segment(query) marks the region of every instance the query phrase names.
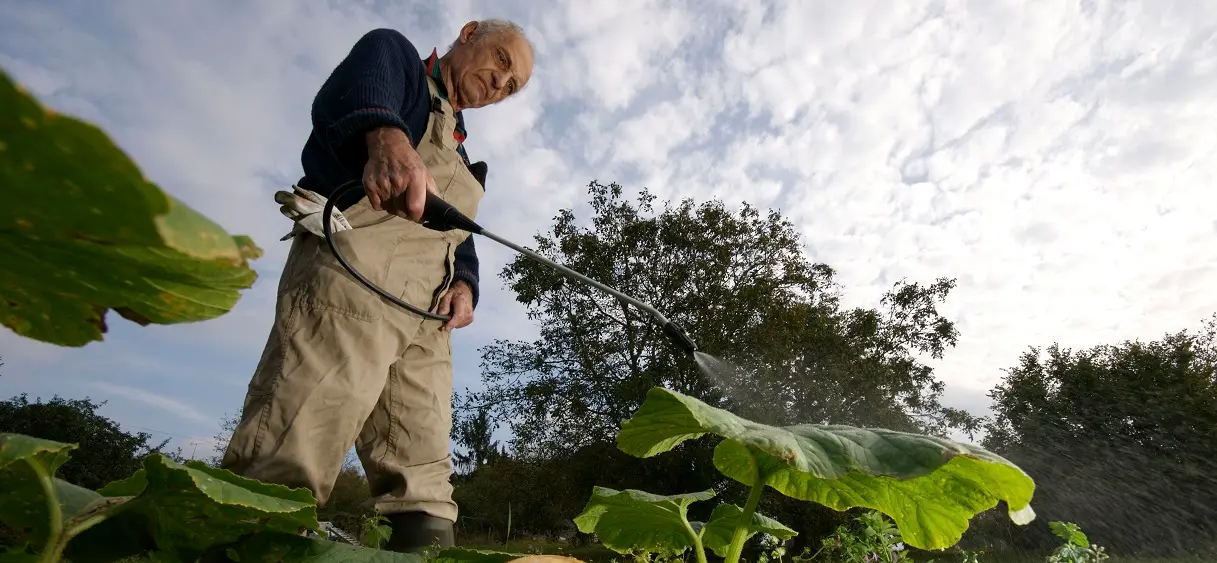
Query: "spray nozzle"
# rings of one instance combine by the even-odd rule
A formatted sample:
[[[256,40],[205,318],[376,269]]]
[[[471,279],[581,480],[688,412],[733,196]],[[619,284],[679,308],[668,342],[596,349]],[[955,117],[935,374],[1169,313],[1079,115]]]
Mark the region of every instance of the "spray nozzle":
[[[444,200],[434,193],[428,192],[424,209],[422,225],[430,229],[440,231],[447,231],[455,228],[477,234],[482,234],[483,230],[481,226],[455,208],[452,204]]]
[[[663,326],[663,331],[687,352],[691,355],[697,351],[697,347],[695,343],[687,333],[683,327],[672,321],[667,321]]]

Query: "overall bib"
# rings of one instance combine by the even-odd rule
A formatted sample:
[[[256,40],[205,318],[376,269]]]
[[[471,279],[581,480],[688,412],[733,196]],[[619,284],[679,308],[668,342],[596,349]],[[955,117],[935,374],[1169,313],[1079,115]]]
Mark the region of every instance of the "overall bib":
[[[323,238],[306,234],[295,236],[278,288],[275,320],[263,353],[247,390],[242,415],[221,466],[245,477],[310,489],[321,505],[328,499],[347,453],[354,444],[370,483],[372,508],[379,513],[422,512],[454,522],[458,514],[452,498],[450,451],[452,376],[450,336],[439,321],[425,319],[389,303],[360,284],[334,258]],[[375,284],[417,306],[433,309],[453,278],[455,249],[470,233],[457,230],[438,232],[370,207],[366,197],[344,212],[353,229],[335,232],[332,237],[352,266]],[[428,79],[432,108],[427,128],[417,149],[442,198],[473,219],[484,191],[459,155],[453,133],[456,121],[450,104],[439,96],[434,80]]]

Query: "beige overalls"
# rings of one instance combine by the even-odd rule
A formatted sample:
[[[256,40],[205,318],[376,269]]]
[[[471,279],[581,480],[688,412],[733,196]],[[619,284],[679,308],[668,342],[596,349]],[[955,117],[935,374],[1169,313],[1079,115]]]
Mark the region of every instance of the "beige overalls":
[[[452,375],[450,336],[439,321],[425,319],[391,304],[359,283],[334,259],[324,239],[305,233],[295,236],[278,288],[276,316],[264,351],[248,388],[241,419],[222,461],[222,467],[258,480],[311,489],[321,505],[328,498],[347,452],[354,443],[370,483],[372,508],[382,514],[419,510],[455,522],[458,508],[452,499],[450,450]],[[344,212],[353,229],[334,233],[333,238],[349,262],[369,280],[415,306],[434,308],[452,280],[455,250],[469,233],[458,230],[439,232],[371,208],[366,197]],[[473,219],[484,191],[457,153],[453,130],[456,120],[448,102],[439,97],[433,80],[427,79],[434,107],[417,150],[435,181],[440,196]]]

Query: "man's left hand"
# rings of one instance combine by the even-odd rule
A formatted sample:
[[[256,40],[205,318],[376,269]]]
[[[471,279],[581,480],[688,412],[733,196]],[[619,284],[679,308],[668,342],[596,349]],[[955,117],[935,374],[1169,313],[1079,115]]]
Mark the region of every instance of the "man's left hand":
[[[450,319],[443,327],[444,331],[462,328],[472,323],[473,319],[473,306],[472,291],[468,284],[462,281],[456,281],[445,292],[440,299],[437,312],[442,315],[451,315]]]

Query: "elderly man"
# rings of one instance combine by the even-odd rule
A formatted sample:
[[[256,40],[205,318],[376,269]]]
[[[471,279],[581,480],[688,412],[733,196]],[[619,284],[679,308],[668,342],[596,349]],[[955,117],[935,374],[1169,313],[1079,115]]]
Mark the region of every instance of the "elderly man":
[[[461,111],[497,103],[516,93],[531,79],[533,48],[517,25],[499,19],[466,23],[446,55],[422,58],[409,40],[397,31],[378,29],[363,36],[320,88],[312,107],[313,128],[301,155],[305,174],[296,191],[329,196],[343,182],[362,179],[364,190],[335,203],[352,228],[334,233],[335,242],[351,264],[372,282],[409,302],[452,317],[446,324],[398,308],[365,288],[337,263],[324,240],[297,228],[278,288],[276,316],[264,351],[247,391],[242,414],[221,465],[245,477],[311,489],[320,504],[326,502],[347,452],[354,444],[371,485],[370,508],[388,517],[394,529],[387,548],[397,551],[418,551],[438,541],[441,546],[452,546],[457,507],[451,498],[449,445],[452,381],[450,330],[470,324],[478,297],[478,265],[472,239],[465,231],[435,231],[420,225],[426,193],[432,191],[472,218],[484,193],[485,163],[470,164],[461,144],[466,135]]]

